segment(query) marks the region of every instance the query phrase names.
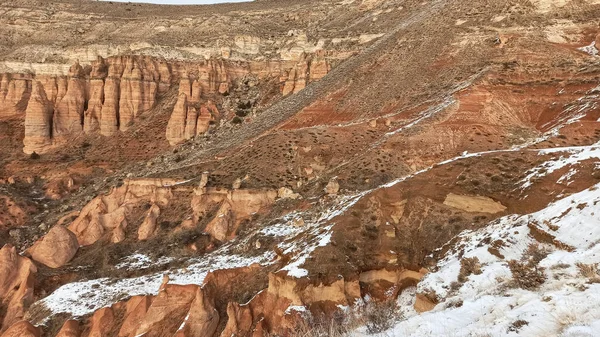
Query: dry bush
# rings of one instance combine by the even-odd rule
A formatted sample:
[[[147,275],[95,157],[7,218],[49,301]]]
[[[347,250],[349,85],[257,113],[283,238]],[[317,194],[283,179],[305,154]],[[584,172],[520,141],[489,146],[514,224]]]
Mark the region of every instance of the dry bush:
[[[600,283],[600,275],[598,271],[598,264],[589,264],[577,263],[576,265],[580,272],[580,275],[587,279],[589,283]]]
[[[508,261],[508,265],[513,277],[514,286],[524,289],[531,290],[535,290],[545,282],[547,278],[544,272],[545,268],[538,266],[539,262],[545,258],[549,253],[536,244],[531,244],[520,261],[514,260]]]
[[[311,316],[306,318],[296,325],[293,337],[339,337],[346,336],[361,327],[365,327],[368,334],[379,334],[393,327],[395,323],[401,319],[397,311],[397,303],[393,300],[389,300],[382,302],[372,301],[365,305],[347,313],[338,312],[332,319],[315,318]]]
[[[458,282],[463,283],[467,281],[468,277],[473,274],[478,275],[482,273],[481,269],[481,265],[479,260],[476,256],[471,258],[465,258],[461,259],[461,268],[459,272],[458,278]]]

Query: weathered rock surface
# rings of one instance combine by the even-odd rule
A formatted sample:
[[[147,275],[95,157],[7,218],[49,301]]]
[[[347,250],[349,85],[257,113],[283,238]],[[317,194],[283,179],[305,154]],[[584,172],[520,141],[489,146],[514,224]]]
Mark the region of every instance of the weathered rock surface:
[[[19,321],[6,330],[0,337],[40,337],[41,333],[40,329],[35,327],[30,323],[26,321]]]
[[[57,334],[56,337],[79,337],[80,335],[80,325],[78,321],[74,320],[67,320],[63,325],[61,329]]]
[[[79,247],[78,241],[74,233],[62,226],[54,226],[48,233],[34,244],[28,251],[31,255],[32,259],[45,265],[52,268],[60,268],[69,262],[75,255]]]
[[[215,104],[209,100],[203,101],[201,97],[203,91],[207,90],[211,83],[203,83],[198,79],[192,80],[186,77],[180,80],[178,98],[168,123],[166,131],[166,137],[170,144],[174,145],[186,140],[191,139],[198,135],[204,134],[209,128],[210,122],[218,118],[220,114]]]
[[[161,207],[165,207],[169,202],[172,197],[172,192],[171,188],[166,186],[176,183],[174,180],[152,179],[142,179],[138,180],[126,180],[122,186],[115,188],[107,195],[98,197],[94,199],[84,207],[75,221],[67,227],[75,234],[80,245],[85,246],[104,238],[114,243],[123,241],[125,238],[125,231],[128,225],[127,216],[135,205],[142,202],[149,202]],[[149,233],[143,235],[149,235]]]
[[[70,68],[66,92],[56,104],[52,123],[53,129],[52,134],[54,138],[58,138],[59,141],[63,141],[68,136],[80,133],[83,129],[83,117],[86,101],[86,88],[85,75],[82,66],[77,63]]]
[[[148,211],[146,216],[144,220],[140,226],[138,230],[138,240],[146,240],[154,236],[157,229],[157,219],[160,214],[160,208],[155,204],[153,204]]]
[[[52,122],[54,110],[53,103],[46,95],[43,85],[37,81],[33,81],[31,96],[27,105],[24,125],[25,125],[24,147],[23,151],[28,154],[34,152],[43,153],[51,145],[52,131]]]
[[[492,214],[502,212],[506,210],[506,207],[500,203],[490,198],[482,196],[473,196],[459,195],[451,193],[447,195],[447,196],[444,202],[444,205],[470,212],[490,213]]]
[[[274,203],[277,196],[277,191],[267,190],[230,190],[210,188],[204,188],[195,190],[195,194],[192,200],[192,208],[194,212],[194,223],[201,217],[206,215],[212,208],[219,207],[215,215],[205,228],[205,232],[209,233],[212,237],[220,241],[224,241],[233,237],[237,231],[242,221],[249,219],[251,215],[258,212]]]
[[[22,319],[27,308],[32,302],[34,298],[34,293],[33,288],[37,269],[33,263],[28,258],[18,255],[16,248],[6,244],[0,251],[0,303],[4,309],[3,316],[0,316],[0,331],[5,330],[14,323]],[[25,323],[19,326],[27,326]]]
[[[19,74],[0,74],[0,117],[5,116],[12,116],[24,112],[31,92],[31,78],[29,75]]]

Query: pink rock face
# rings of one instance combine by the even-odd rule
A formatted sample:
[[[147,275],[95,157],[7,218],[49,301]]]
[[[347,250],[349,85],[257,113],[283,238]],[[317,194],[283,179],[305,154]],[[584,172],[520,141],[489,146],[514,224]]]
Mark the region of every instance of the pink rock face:
[[[79,322],[78,322],[74,320],[67,320],[63,325],[61,329],[56,336],[57,337],[79,337],[80,335],[80,331]]]
[[[41,333],[40,329],[35,327],[26,321],[19,321],[6,330],[0,337],[40,337]]]
[[[204,189],[196,191],[197,194],[192,198],[192,208],[194,212],[194,218],[197,219],[207,214],[208,210],[215,206],[220,206],[212,220],[206,226],[205,231],[220,242],[234,237],[241,222],[247,219],[254,213],[258,212],[274,203],[277,196],[277,191],[267,190],[226,190]]]
[[[210,121],[215,119],[219,114],[217,107],[210,101],[201,104],[201,96],[203,85],[199,79],[192,82],[188,77],[183,77],[180,82],[179,91],[179,95],[168,123],[166,133],[166,137],[171,145],[175,145],[187,140],[191,139],[198,135],[204,134],[208,129],[210,125]]]
[[[43,86],[40,82],[34,80],[33,84],[31,97],[27,106],[24,125],[25,129],[24,146],[24,152],[28,154],[34,152],[43,153],[51,144],[52,127],[53,103],[48,99]]]
[[[80,133],[83,129],[83,116],[86,100],[86,83],[83,77],[83,68],[77,63],[71,67],[69,74],[69,78],[66,91],[63,97],[57,102],[53,118],[53,137],[60,139],[64,139],[70,135]]]
[[[26,75],[19,74],[15,75],[7,74],[0,74],[0,116],[10,116],[24,112],[31,92],[31,77]]]
[[[160,214],[160,208],[154,203],[149,210],[144,220],[140,226],[138,230],[138,240],[146,240],[154,236],[156,232],[157,226],[157,219]]]
[[[127,181],[121,187],[115,188],[107,195],[97,197],[88,203],[81,211],[79,215],[68,227],[75,234],[80,245],[84,246],[92,244],[101,239],[105,239],[113,243],[120,242],[125,239],[126,230],[128,226],[127,217],[134,205],[144,202],[149,202],[157,205],[157,207],[165,207],[173,197],[171,188],[162,186],[166,184],[171,184],[175,182],[171,180],[154,179],[136,180]]]
[[[158,78],[159,74],[155,72],[155,66],[151,59],[146,60],[144,59],[128,58],[125,63],[125,67],[121,78],[120,87],[119,114],[119,128],[123,131],[128,129],[133,123],[136,117],[149,110],[154,106],[158,89]]]
[[[22,319],[27,308],[33,301],[33,294],[34,278],[37,271],[36,267],[28,258],[18,255],[16,248],[6,244],[0,251],[0,302],[6,310],[4,316],[0,318],[0,331],[5,330],[14,323]]]
[[[75,255],[79,247],[78,241],[74,233],[62,226],[54,226],[48,233],[34,244],[29,250],[29,252],[34,260],[43,264],[51,268],[60,268],[69,262]]]
[[[167,126],[166,133],[166,138],[171,145],[175,145],[185,140],[185,127],[187,116],[187,95],[183,93],[180,93],[177,100]]]

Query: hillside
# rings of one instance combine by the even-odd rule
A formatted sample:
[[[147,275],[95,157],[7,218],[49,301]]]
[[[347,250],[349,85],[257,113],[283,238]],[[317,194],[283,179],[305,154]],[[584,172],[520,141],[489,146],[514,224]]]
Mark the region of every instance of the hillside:
[[[600,0],[425,0],[261,1],[203,6],[175,6],[76,0],[13,0],[0,3],[0,336],[357,336],[595,336],[600,323],[599,257],[600,193]]]

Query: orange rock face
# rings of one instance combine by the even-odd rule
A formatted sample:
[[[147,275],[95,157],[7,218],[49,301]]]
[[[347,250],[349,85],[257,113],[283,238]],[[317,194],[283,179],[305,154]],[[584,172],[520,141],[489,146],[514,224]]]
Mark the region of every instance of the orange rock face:
[[[67,320],[63,325],[61,329],[56,336],[57,337],[79,337],[80,335],[80,331],[79,322],[78,322],[74,320]]]
[[[10,74],[0,74],[0,117],[5,116],[10,116],[24,112],[31,92],[31,87],[30,76],[18,74],[14,75]]]
[[[53,103],[48,98],[42,84],[37,81],[33,81],[32,93],[26,108],[25,125],[24,152],[28,154],[35,152],[43,153],[45,149],[51,145],[52,129],[52,118],[54,110]]]
[[[153,204],[147,214],[146,217],[140,226],[138,230],[138,240],[146,240],[150,238],[155,234],[157,227],[157,219],[160,214],[160,208],[155,204]]]
[[[22,319],[27,308],[32,302],[34,298],[33,293],[34,279],[37,269],[33,263],[28,258],[18,255],[15,247],[5,245],[0,251],[0,304],[6,309],[4,317],[0,317],[0,331],[5,330],[14,323]]]
[[[69,230],[62,226],[54,226],[48,233],[34,244],[29,250],[29,252],[34,260],[52,268],[60,268],[70,261],[75,255],[79,247],[77,237]]]
[[[210,101],[202,102],[201,96],[203,91],[209,91],[211,83],[202,82],[198,79],[192,80],[186,77],[181,79],[179,87],[179,95],[168,123],[166,133],[166,137],[170,144],[174,145],[186,140],[191,139],[198,135],[204,134],[208,129],[211,121],[216,119],[220,114],[216,106]]]
[[[53,118],[53,137],[60,139],[64,138],[70,135],[77,134],[83,130],[83,117],[86,100],[86,83],[84,77],[83,68],[77,63],[70,68],[67,89],[63,97],[57,102]]]
[[[40,329],[35,327],[26,321],[19,321],[6,330],[0,337],[40,337],[41,334]]]
[[[71,231],[75,234],[80,245],[89,245],[97,241],[102,238],[106,238],[112,242],[121,242],[125,237],[125,231],[128,225],[126,217],[131,210],[131,207],[137,203],[144,201],[154,203],[159,206],[166,206],[172,197],[172,193],[171,188],[163,186],[174,183],[176,181],[168,181],[149,179],[151,180],[138,180],[126,181],[121,187],[115,188],[107,196],[100,196],[94,199],[84,207],[75,221],[68,226]]]
[[[205,188],[196,190],[196,194],[192,199],[192,208],[194,211],[194,218],[197,219],[204,215],[213,207],[219,205],[218,211],[214,217],[206,227],[205,231],[219,241],[224,241],[233,237],[242,221],[249,219],[251,215],[272,204],[277,197],[277,192],[269,190],[224,190]]]

